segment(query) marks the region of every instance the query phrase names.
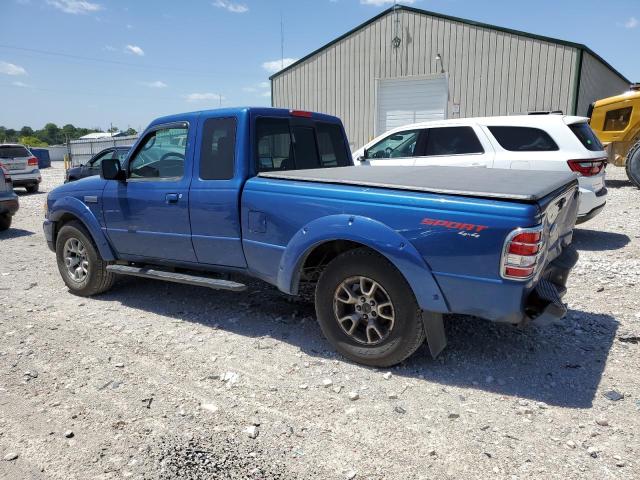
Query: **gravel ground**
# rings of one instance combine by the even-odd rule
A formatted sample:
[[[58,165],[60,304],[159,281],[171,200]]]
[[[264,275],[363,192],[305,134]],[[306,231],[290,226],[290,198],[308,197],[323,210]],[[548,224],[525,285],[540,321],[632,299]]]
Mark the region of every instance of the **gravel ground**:
[[[567,320],[520,329],[464,317],[447,318],[449,345],[438,360],[432,360],[423,346],[410,360],[388,372],[354,365],[336,355],[322,337],[310,306],[292,302],[267,285],[253,282],[248,294],[236,294],[133,278],[122,278],[109,293],[89,300],[69,294],[58,274],[54,256],[45,245],[41,225],[45,193],[20,196],[21,208],[10,231],[0,234],[0,478],[104,479],[127,478],[151,479],[242,478],[296,479],[541,478],[640,479],[640,308],[640,192],[628,183],[621,168],[609,167],[609,203],[604,213],[575,230],[575,242],[582,256],[569,281]],[[43,192],[62,182],[62,166],[44,170]]]

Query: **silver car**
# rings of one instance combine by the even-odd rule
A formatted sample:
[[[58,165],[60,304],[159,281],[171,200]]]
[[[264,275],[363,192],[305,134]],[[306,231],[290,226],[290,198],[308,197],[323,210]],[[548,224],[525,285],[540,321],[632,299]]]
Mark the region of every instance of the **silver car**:
[[[18,209],[18,196],[14,193],[11,178],[8,171],[4,165],[0,162],[0,231],[6,230],[11,226],[12,218],[15,213]]]
[[[21,186],[26,188],[27,192],[34,193],[38,191],[41,180],[41,175],[38,166],[38,159],[24,145],[18,144],[0,144],[0,162],[4,164],[13,180],[13,186],[17,187]]]

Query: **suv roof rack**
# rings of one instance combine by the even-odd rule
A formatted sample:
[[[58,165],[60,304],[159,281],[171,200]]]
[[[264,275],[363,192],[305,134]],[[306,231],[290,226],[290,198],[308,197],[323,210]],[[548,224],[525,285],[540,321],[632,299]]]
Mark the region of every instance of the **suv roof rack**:
[[[561,110],[554,110],[552,111],[530,111],[526,113],[529,115],[542,115],[555,114],[562,115],[565,113]]]

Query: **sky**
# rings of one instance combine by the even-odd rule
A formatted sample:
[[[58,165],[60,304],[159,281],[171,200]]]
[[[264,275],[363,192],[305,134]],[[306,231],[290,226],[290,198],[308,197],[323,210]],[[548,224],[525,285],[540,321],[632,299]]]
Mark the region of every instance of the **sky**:
[[[154,118],[161,115],[225,106],[270,105],[269,77],[281,66],[281,19],[284,26],[284,62],[301,58],[392,5],[392,0],[0,0],[0,125],[18,129],[25,125],[38,129],[48,122],[106,129],[111,125],[141,130]],[[525,2],[516,0],[405,0],[398,3],[436,12],[585,44],[598,53],[630,80],[640,82],[640,0],[538,0]]]

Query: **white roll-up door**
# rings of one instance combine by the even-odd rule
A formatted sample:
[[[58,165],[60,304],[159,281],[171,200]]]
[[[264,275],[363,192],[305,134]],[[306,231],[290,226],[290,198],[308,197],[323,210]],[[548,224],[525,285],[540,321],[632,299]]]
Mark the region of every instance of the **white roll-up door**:
[[[448,81],[446,74],[425,76],[416,76],[377,80],[376,107],[376,135],[379,135],[391,129],[404,125],[423,121],[444,119],[447,117]]]

